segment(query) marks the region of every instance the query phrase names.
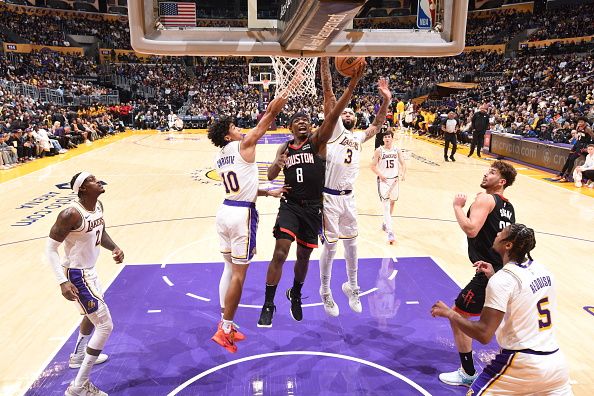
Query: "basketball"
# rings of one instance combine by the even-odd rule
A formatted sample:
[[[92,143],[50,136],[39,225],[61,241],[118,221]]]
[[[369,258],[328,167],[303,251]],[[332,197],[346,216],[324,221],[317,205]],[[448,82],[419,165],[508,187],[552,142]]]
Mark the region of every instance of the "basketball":
[[[342,75],[346,77],[352,77],[355,71],[360,64],[365,63],[365,57],[335,57],[335,66],[338,72]]]

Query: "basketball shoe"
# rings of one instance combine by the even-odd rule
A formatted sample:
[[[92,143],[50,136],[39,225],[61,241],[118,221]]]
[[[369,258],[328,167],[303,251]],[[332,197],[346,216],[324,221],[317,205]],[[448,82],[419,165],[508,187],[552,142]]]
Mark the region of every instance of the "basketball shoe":
[[[268,328],[272,327],[272,321],[274,312],[276,309],[275,305],[271,303],[265,303],[262,308],[259,320],[257,326],[258,327],[263,327]]]
[[[69,367],[73,369],[80,368],[83,362],[85,355],[84,349],[83,352],[81,352],[74,354],[70,354],[69,361]],[[106,354],[101,353],[94,364],[95,365],[101,364],[108,360],[108,355]]]
[[[238,330],[236,325],[234,323],[231,327],[231,332],[234,333],[234,341],[239,342],[245,340],[246,338],[245,334],[241,332]],[[222,321],[220,321],[218,325],[218,329],[222,329]]]
[[[294,295],[292,292],[292,288],[289,288],[286,292],[287,299],[291,302],[291,306],[290,311],[292,318],[297,321],[301,321],[303,318],[301,303],[301,295]]]
[[[395,237],[393,232],[388,232],[387,239],[388,237],[388,243],[391,245],[395,243]]]
[[[223,329],[219,327],[216,332],[211,339],[215,342],[223,347],[228,351],[232,353],[237,352],[237,346],[234,339],[234,333],[232,330],[229,334],[225,333]]]
[[[349,305],[352,310],[357,313],[362,313],[362,307],[359,296],[359,289],[352,289],[347,281],[342,286],[342,290],[344,294],[348,297],[349,301]]]
[[[472,376],[467,374],[461,366],[457,371],[445,373],[441,373],[439,376],[439,380],[447,384],[457,386],[463,386],[470,387],[473,382],[478,376],[477,372]]]
[[[75,385],[73,380],[65,392],[65,396],[108,396],[107,393],[100,390],[92,383],[87,379],[83,383],[80,387],[76,386]]]
[[[339,316],[339,308],[338,306],[333,299],[332,293],[330,292],[326,293],[322,293],[322,289],[320,289],[320,295],[322,299],[325,311],[329,316],[335,317]]]

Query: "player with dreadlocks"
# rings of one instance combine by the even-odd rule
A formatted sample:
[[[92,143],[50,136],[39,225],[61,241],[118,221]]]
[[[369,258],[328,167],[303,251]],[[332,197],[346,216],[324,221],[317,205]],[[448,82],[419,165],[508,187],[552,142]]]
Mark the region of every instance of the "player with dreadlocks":
[[[502,258],[504,265],[496,274],[492,264],[482,261],[475,263],[477,271],[485,274],[489,278],[484,306],[479,321],[470,321],[439,300],[432,308],[431,313],[434,317],[438,316],[447,318],[467,335],[486,345],[495,335],[502,350],[472,383],[469,394],[476,395],[491,394],[527,394],[572,395],[569,379],[568,369],[563,355],[560,351],[554,334],[553,325],[557,317],[556,304],[555,281],[551,273],[541,264],[533,260],[530,254],[536,244],[534,231],[522,224],[511,224],[498,233],[492,247]]]

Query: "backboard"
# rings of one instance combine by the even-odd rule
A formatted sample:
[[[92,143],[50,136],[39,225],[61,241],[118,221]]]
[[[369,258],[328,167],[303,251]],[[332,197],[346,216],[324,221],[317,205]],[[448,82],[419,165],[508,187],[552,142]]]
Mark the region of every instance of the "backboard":
[[[411,0],[418,3],[418,14],[393,18],[379,16],[367,10],[373,18],[355,19],[355,25],[350,19],[346,26],[336,29],[335,36],[319,50],[303,50],[307,47],[289,48],[280,44],[283,33],[283,20],[279,16],[288,13],[296,5],[310,4],[314,12],[333,0],[247,0],[247,21],[244,15],[225,27],[217,27],[227,23],[213,23],[211,19],[198,19],[198,26],[170,27],[163,24],[158,0],[128,0],[131,45],[137,52],[161,55],[222,56],[274,56],[297,57],[341,56],[411,57],[439,56],[451,56],[459,54],[464,48],[468,0]],[[390,2],[410,6],[410,0],[395,0]],[[203,2],[197,1],[196,6],[200,7]],[[334,15],[324,15],[331,19]]]

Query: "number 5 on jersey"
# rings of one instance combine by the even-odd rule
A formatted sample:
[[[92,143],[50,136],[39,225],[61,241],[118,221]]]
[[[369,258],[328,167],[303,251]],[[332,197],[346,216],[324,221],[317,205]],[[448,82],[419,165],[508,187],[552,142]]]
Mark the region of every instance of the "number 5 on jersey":
[[[537,309],[539,313],[539,331],[542,331],[550,329],[552,325],[551,318],[550,310],[547,308],[549,303],[548,297],[545,297],[538,301],[537,305]]]

